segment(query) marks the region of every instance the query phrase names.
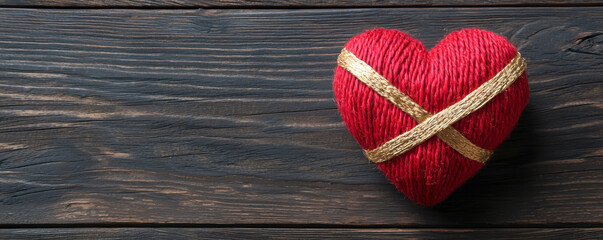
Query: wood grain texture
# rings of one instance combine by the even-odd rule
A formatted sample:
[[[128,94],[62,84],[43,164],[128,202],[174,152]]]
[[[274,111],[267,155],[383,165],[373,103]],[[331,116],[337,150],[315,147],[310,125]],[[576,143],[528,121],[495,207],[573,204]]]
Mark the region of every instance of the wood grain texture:
[[[107,8],[111,7],[162,8],[296,8],[329,7],[347,8],[354,7],[416,7],[473,6],[485,7],[498,6],[598,6],[603,5],[602,1],[596,0],[552,0],[540,1],[532,0],[528,1],[514,0],[413,0],[404,1],[384,0],[310,0],[236,0],[169,0],[167,1],[155,0],[51,0],[0,0],[0,6],[9,7],[80,7],[84,8],[97,7]]]
[[[310,228],[306,229],[292,228],[169,228],[94,228],[72,229],[43,229],[0,229],[0,238],[17,240],[44,239],[166,239],[174,240],[179,239],[305,239],[521,239],[545,240],[558,239],[570,239],[575,240],[600,239],[603,235],[603,229],[599,228],[579,229],[535,229],[531,228],[475,229],[399,229],[395,228],[377,229],[352,229],[330,228],[324,229]]]
[[[475,8],[429,9],[281,10],[119,10],[1,9],[0,14],[0,217],[0,224],[83,223],[309,224],[327,224],[413,227],[574,226],[603,226],[602,73],[602,8]],[[347,39],[367,29],[377,27],[401,29],[421,40],[430,48],[447,33],[460,28],[477,26],[507,36],[527,60],[531,99],[517,127],[486,167],[441,205],[434,208],[422,208],[403,197],[367,159],[342,122],[333,99],[331,84],[337,55]]]

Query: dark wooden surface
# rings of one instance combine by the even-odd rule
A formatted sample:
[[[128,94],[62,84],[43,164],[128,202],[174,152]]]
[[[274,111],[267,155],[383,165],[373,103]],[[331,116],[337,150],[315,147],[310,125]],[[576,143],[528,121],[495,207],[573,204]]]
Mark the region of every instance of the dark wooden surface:
[[[242,9],[57,9],[0,8],[0,229],[0,238],[53,238],[63,236],[78,238],[167,236],[186,237],[309,237],[313,236],[366,237],[467,238],[472,237],[593,239],[603,235],[603,164],[602,77],[603,7],[426,8]],[[331,84],[337,54],[349,38],[375,26],[404,30],[431,47],[448,32],[465,27],[480,27],[506,36],[527,59],[531,99],[516,129],[483,170],[440,205],[434,208],[418,207],[396,190],[365,157],[341,121],[333,99]]]
[[[479,7],[504,6],[601,6],[603,2],[599,0],[549,0],[545,1],[531,0],[527,1],[517,0],[411,0],[404,1],[388,0],[278,0],[170,0],[166,1],[158,0],[0,0],[0,7],[37,7],[98,8],[124,7],[127,8],[299,8],[330,7],[334,8],[351,7],[433,7],[431,6],[444,7],[472,6]]]
[[[69,229],[62,228],[56,229],[49,228],[45,229],[0,229],[0,237],[6,236],[16,240],[26,240],[43,238],[48,239],[124,239],[195,239],[199,238],[206,239],[248,239],[252,238],[265,239],[281,239],[285,238],[304,239],[357,239],[361,240],[373,238],[378,239],[479,239],[510,239],[521,238],[538,240],[563,239],[581,240],[588,239],[601,239],[603,228],[507,228],[503,229],[497,228],[471,229],[406,229],[394,228],[372,229],[312,228],[193,228],[91,228]]]

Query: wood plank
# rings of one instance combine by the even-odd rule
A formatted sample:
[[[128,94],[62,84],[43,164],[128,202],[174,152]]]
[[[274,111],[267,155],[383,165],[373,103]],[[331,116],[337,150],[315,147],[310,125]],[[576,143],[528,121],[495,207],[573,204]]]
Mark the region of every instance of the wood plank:
[[[509,226],[601,226],[603,219],[602,95],[601,8],[537,8],[439,9],[273,10],[119,10],[1,9],[0,23],[0,224],[133,222],[138,223],[264,224],[323,224],[466,227]],[[507,36],[527,58],[531,100],[517,128],[484,169],[437,208],[421,208],[404,198],[362,154],[359,146],[345,128],[334,103],[331,85],[336,56],[347,39],[371,27],[401,28],[431,46],[453,29],[478,26]]]
[[[301,8],[324,7],[416,7],[471,6],[487,7],[496,6],[602,6],[601,1],[595,0],[554,0],[540,1],[532,0],[528,1],[512,0],[500,0],[496,1],[490,0],[415,0],[404,1],[384,0],[314,0],[310,1],[306,0],[225,0],[218,1],[212,0],[172,0],[168,1],[150,0],[91,0],[87,1],[77,0],[0,0],[0,7],[101,7],[125,7],[148,8],[261,8]]]
[[[375,229],[316,228],[303,229],[295,228],[94,228],[72,229],[42,228],[38,229],[0,229],[0,237],[4,239],[24,240],[35,239],[154,239],[246,239],[254,238],[261,239],[387,239],[513,239],[570,239],[574,240],[589,239],[600,239],[603,235],[603,228],[521,228],[485,229],[401,229],[397,228]]]

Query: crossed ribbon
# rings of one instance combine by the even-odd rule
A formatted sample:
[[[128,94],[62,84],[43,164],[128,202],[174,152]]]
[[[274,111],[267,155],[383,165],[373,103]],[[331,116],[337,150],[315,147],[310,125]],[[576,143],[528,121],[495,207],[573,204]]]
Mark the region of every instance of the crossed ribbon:
[[[494,151],[481,148],[474,144],[454,128],[451,125],[482,107],[500,93],[507,89],[526,69],[526,64],[519,52],[500,72],[459,101],[434,115],[428,112],[384,78],[369,65],[344,48],[338,58],[338,64],[378,94],[386,99],[420,123],[412,129],[386,142],[377,148],[370,150],[364,150],[366,156],[375,163],[385,162],[412,149],[435,135],[465,157],[484,164]]]

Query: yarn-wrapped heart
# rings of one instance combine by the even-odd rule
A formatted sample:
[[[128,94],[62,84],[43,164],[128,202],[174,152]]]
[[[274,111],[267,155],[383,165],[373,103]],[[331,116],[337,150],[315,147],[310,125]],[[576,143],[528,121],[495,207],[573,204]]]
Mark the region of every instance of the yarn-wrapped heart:
[[[510,133],[527,103],[529,94],[524,60],[514,47],[503,37],[481,29],[465,29],[451,33],[428,52],[422,43],[397,30],[374,29],[354,37],[347,43],[339,56],[333,86],[338,107],[346,126],[365,151],[365,155],[374,162],[390,181],[412,201],[429,207],[442,201],[480,169],[491,155],[493,151]]]

